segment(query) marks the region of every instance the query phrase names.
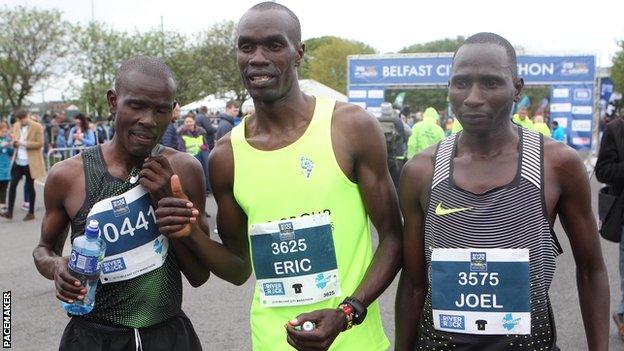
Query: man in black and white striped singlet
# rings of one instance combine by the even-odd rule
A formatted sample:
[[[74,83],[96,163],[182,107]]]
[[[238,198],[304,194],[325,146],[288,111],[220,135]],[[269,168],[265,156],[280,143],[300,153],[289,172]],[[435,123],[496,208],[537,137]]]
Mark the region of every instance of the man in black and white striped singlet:
[[[405,220],[404,249],[404,267],[397,298],[397,350],[557,350],[555,325],[548,292],[555,270],[555,259],[562,251],[552,228],[558,214],[569,239],[577,267],[577,280],[588,350],[607,350],[609,301],[608,281],[591,206],[589,182],[581,159],[572,148],[511,123],[510,113],[513,105],[520,97],[524,82],[518,75],[515,51],[508,41],[493,33],[479,33],[469,38],[455,53],[449,85],[449,96],[452,107],[464,130],[417,155],[406,165],[400,183],[400,201]]]

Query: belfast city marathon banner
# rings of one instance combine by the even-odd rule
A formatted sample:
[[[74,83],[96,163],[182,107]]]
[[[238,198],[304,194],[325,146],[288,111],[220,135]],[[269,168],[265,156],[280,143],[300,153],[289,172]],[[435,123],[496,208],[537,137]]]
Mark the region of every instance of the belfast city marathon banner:
[[[557,120],[564,125],[568,125],[568,143],[575,148],[583,149],[591,147],[591,133],[593,106],[593,88],[596,70],[595,65],[595,57],[590,55],[568,56],[524,55],[518,57],[518,73],[524,80],[526,85],[551,85],[551,102],[571,104],[557,106]],[[380,104],[384,101],[385,90],[391,88],[404,89],[422,87],[446,87],[451,71],[452,53],[436,54],[359,55],[348,57],[348,94],[350,102],[359,105],[373,113],[378,113]],[[554,85],[563,89],[563,85],[570,86],[579,85],[577,91],[570,87],[569,101],[563,101],[564,97],[556,97],[553,93]],[[590,100],[584,100],[587,92]],[[586,134],[589,127],[589,134]]]

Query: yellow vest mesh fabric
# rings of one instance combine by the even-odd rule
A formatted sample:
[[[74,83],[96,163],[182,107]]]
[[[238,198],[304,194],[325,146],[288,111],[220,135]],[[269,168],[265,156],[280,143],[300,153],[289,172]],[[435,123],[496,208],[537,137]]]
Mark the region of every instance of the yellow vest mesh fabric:
[[[316,214],[329,211],[333,228],[332,232],[341,286],[342,295],[315,304],[287,307],[262,307],[259,299],[260,289],[257,283],[251,308],[251,329],[253,350],[294,350],[287,343],[284,325],[299,314],[325,308],[336,308],[345,297],[352,294],[363,277],[372,258],[371,235],[365,208],[357,185],[350,181],[340,168],[334,155],[331,139],[331,122],[335,101],[317,97],[314,115],[305,133],[292,144],[274,151],[263,151],[252,147],[245,139],[245,128],[247,117],[232,130],[231,137],[234,159],[234,197],[248,217],[248,230],[252,224]],[[389,343],[384,333],[377,301],[370,306],[364,323],[340,334],[329,350],[387,350]]]

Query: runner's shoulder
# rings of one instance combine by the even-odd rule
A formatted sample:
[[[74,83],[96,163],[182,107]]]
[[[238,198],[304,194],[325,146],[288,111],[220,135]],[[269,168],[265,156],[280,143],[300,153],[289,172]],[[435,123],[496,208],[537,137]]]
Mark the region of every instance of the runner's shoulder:
[[[405,164],[403,173],[414,176],[431,178],[430,177],[433,171],[434,159],[438,144],[438,143],[430,146],[419,153],[415,155]]]
[[[169,147],[165,147],[163,154],[167,159],[171,165],[174,170],[187,170],[190,168],[188,167],[201,169],[201,165],[199,161],[193,156],[186,152],[182,152]],[[185,172],[181,172],[180,176],[184,177]]]
[[[77,177],[84,177],[84,164],[82,154],[78,154],[55,164],[51,167],[47,175],[45,183],[46,187],[51,186],[55,188],[68,190],[73,184],[76,184]]]
[[[553,170],[558,175],[568,176],[572,172],[584,171],[583,161],[577,151],[564,143],[556,141],[550,138],[544,137],[544,166]]]
[[[340,128],[345,128],[348,130],[354,130],[358,132],[370,132],[371,129],[378,125],[376,118],[359,106],[352,104],[337,101],[334,110],[332,119],[335,125],[336,125]]]

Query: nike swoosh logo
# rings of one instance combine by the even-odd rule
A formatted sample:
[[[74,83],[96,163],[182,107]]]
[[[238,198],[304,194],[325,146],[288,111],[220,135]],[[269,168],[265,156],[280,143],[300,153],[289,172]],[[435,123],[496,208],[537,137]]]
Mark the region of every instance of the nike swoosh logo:
[[[442,207],[442,203],[439,203],[436,208],[435,210],[435,214],[439,216],[465,211],[473,209],[471,208],[473,207],[459,208],[450,208],[446,209]]]

